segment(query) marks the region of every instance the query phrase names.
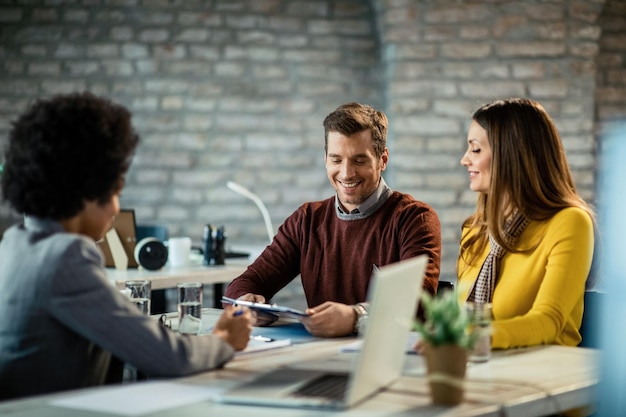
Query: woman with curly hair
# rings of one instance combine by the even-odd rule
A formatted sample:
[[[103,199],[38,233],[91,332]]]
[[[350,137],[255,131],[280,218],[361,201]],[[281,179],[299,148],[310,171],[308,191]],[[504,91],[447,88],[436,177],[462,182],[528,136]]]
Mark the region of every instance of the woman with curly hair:
[[[121,380],[121,362],[129,363],[148,376],[163,377],[184,375],[220,366],[233,357],[235,350],[242,350],[250,339],[250,312],[235,317],[232,309],[227,309],[217,323],[213,334],[204,336],[185,336],[177,334],[154,320],[141,314],[135,306],[108,282],[101,254],[95,243],[102,238],[119,210],[119,195],[124,184],[124,178],[139,140],[131,125],[131,115],[124,107],[88,93],[76,93],[37,101],[13,123],[4,157],[4,168],[1,179],[3,197],[25,219],[5,231],[0,246],[0,398],[9,398],[72,389]]]
[[[594,251],[594,213],[577,193],[558,132],[551,118],[541,105],[529,99],[513,98],[484,105],[475,112],[467,137],[468,148],[460,163],[468,169],[471,189],[479,194],[475,212],[464,222],[457,268],[461,302],[492,303],[493,321],[492,348],[508,348],[543,344],[578,345],[581,340],[579,331],[583,310],[583,299]]]

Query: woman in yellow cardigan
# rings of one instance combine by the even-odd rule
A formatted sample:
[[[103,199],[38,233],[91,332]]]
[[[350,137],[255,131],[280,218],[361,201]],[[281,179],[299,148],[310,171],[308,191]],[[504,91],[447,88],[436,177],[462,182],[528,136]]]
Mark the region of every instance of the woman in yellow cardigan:
[[[594,213],[577,193],[558,132],[551,118],[540,104],[528,99],[516,98],[496,101],[481,107],[474,114],[467,138],[468,148],[460,162],[469,171],[470,189],[479,194],[475,212],[464,222],[457,268],[460,301],[491,302],[493,306],[492,348],[507,348],[544,344],[576,346],[582,341],[579,332],[583,310],[583,298],[594,250]]]

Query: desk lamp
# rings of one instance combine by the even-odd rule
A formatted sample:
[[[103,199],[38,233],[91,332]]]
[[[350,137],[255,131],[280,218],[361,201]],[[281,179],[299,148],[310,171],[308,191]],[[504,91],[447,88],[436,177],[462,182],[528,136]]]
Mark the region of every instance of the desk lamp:
[[[266,229],[270,243],[272,242],[274,235],[274,230],[271,221],[269,213],[266,207],[260,198],[255,194],[250,191],[246,188],[239,184],[231,181],[227,181],[227,187],[233,191],[253,201],[256,205],[260,211],[263,217],[265,224]]]

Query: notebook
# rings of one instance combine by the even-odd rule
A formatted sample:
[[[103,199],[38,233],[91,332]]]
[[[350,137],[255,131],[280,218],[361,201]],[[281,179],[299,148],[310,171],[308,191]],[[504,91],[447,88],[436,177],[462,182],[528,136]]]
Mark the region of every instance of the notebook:
[[[321,409],[343,409],[348,408],[382,390],[401,376],[405,358],[405,348],[421,292],[424,275],[428,259],[425,255],[381,267],[374,272],[368,295],[370,303],[370,312],[362,343],[361,349],[356,352],[348,370],[321,370],[316,359],[314,367],[307,368],[303,362],[290,367],[279,368],[260,375],[219,395],[215,400],[226,403]],[[329,384],[339,384],[314,395],[309,390],[313,384],[313,391],[322,380]]]

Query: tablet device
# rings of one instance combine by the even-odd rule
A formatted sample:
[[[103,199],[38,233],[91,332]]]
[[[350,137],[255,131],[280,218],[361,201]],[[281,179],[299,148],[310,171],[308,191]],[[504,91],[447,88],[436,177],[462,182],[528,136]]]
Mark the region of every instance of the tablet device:
[[[253,310],[271,314],[277,317],[284,317],[300,319],[309,315],[303,311],[275,304],[271,304],[259,303],[235,299],[224,296],[222,298],[222,302],[234,305],[238,305],[247,307]]]

